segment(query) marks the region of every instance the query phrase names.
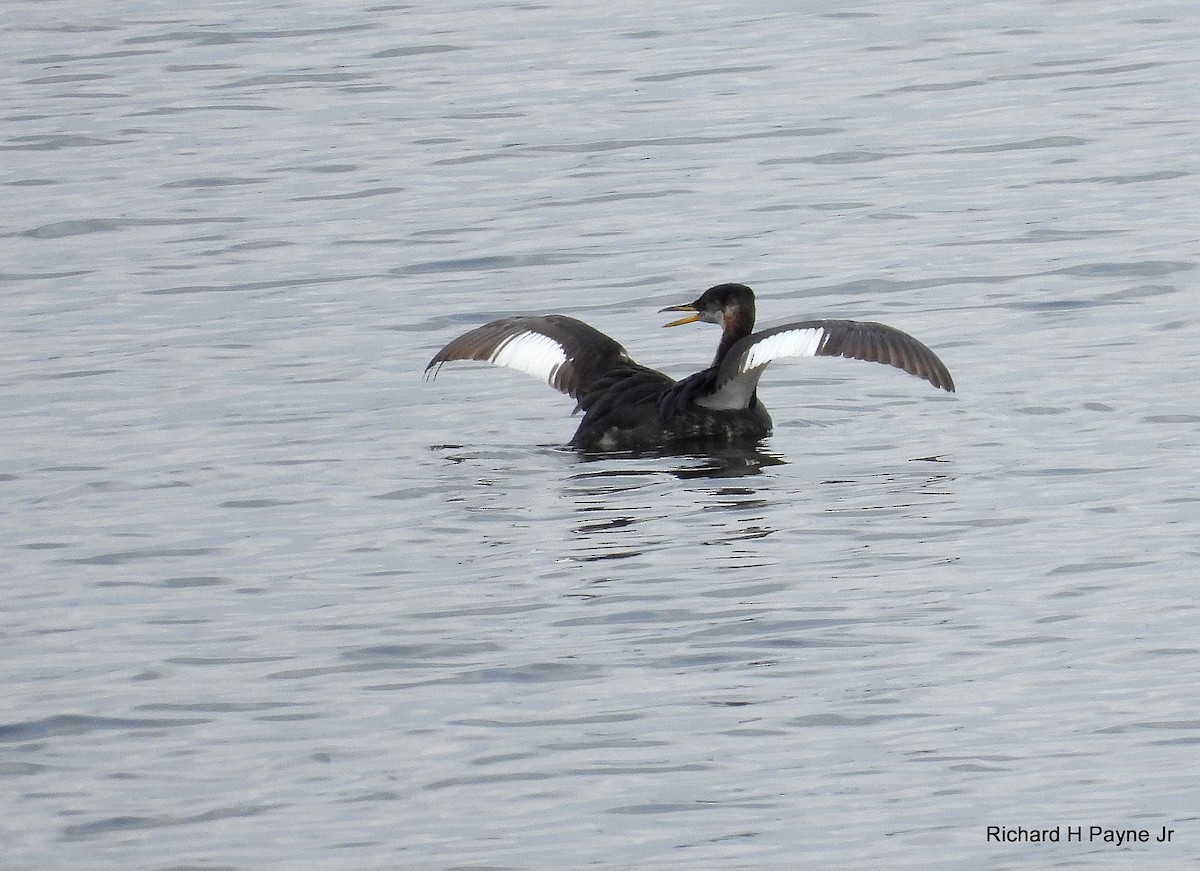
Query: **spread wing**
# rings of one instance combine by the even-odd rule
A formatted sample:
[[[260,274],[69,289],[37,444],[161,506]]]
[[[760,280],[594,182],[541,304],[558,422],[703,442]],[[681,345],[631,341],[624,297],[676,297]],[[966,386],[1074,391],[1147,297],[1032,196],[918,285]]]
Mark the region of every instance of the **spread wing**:
[[[784,357],[841,357],[887,364],[929,381],[934,386],[954,393],[955,388],[949,371],[933,351],[913,337],[897,329],[880,323],[843,320],[814,320],[787,324],[755,332],[735,343],[721,363],[716,375],[714,391],[696,402],[713,409],[745,408],[751,401],[762,373],[770,362]]]
[[[454,339],[436,354],[426,368],[426,377],[434,377],[445,362],[455,360],[476,360],[521,371],[547,382],[550,386],[576,399],[600,376],[617,364],[631,362],[623,347],[613,339],[579,320],[563,315],[545,315],[506,318],[490,322]]]

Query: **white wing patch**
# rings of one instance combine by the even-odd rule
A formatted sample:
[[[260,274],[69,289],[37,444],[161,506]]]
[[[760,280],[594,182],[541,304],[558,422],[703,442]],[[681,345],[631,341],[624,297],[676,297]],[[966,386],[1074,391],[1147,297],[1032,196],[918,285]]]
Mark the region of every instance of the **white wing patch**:
[[[755,392],[763,370],[773,360],[785,357],[816,357],[827,334],[825,329],[820,327],[809,327],[801,329],[787,330],[770,335],[752,344],[736,363],[731,377],[711,394],[696,400],[698,405],[715,410],[734,410],[747,408]]]
[[[492,364],[517,370],[538,378],[553,386],[553,380],[560,367],[567,362],[566,350],[559,342],[544,334],[527,330],[502,340],[487,361]]]
[[[809,327],[804,329],[790,330],[773,334],[754,344],[748,350],[737,368],[740,374],[766,365],[773,360],[783,357],[807,357],[816,356],[825,335],[824,328]]]

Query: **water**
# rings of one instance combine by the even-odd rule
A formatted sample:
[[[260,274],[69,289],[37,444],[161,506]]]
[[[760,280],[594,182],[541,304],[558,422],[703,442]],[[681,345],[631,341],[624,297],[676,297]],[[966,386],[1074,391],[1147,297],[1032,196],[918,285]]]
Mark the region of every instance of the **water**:
[[[1200,569],[1196,313],[1197,16],[1192,4],[713,4],[660,9],[630,4],[209,5],[8,3],[3,20],[2,412],[4,697],[0,704],[4,868],[942,868],[1194,868],[1200,852],[1193,756],[1200,735],[1195,577]],[[570,312],[618,338],[638,360],[682,376],[707,362],[716,337],[702,326],[661,332],[655,311],[725,279],[754,285],[764,321],[829,315],[885,320],[922,338],[948,362],[960,390],[953,398],[884,367],[825,360],[775,365],[762,384],[777,430],[756,456],[585,459],[561,448],[575,428],[568,400],[515,373],[458,365],[423,383],[427,359],[453,335],[503,313]],[[1089,826],[1175,831],[1170,842],[1116,846],[1086,839]],[[1061,828],[1060,843],[989,843],[987,826]]]

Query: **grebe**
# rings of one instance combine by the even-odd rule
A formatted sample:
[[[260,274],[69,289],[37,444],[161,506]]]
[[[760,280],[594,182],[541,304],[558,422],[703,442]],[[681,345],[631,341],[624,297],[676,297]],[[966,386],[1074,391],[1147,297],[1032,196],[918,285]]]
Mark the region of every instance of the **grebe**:
[[[753,291],[745,285],[729,283],[708,288],[694,303],[667,307],[660,311],[691,313],[663,326],[670,327],[699,321],[720,325],[723,332],[711,367],[678,381],[633,361],[618,342],[577,319],[558,314],[497,319],[458,337],[441,349],[426,367],[426,377],[433,377],[447,360],[477,360],[522,371],[573,397],[585,415],[569,445],[587,451],[635,450],[685,446],[752,445],[771,433],[771,419],[755,390],[767,364],[783,357],[837,356],[888,364],[929,381],[933,386],[954,393],[952,377],[940,359],[922,343],[902,331],[880,323],[833,320],[800,321],[754,332],[755,304]]]

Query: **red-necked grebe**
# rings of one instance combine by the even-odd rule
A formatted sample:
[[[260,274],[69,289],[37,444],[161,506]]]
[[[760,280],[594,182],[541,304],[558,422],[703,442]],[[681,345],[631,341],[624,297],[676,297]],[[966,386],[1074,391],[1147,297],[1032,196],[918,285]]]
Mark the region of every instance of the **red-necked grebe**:
[[[667,307],[660,311],[691,313],[665,325],[669,327],[698,321],[721,325],[722,335],[711,367],[678,381],[634,362],[618,342],[577,319],[557,314],[496,319],[453,340],[435,355],[425,370],[431,378],[447,360],[477,360],[529,373],[575,399],[584,416],[569,445],[588,451],[635,450],[689,446],[751,446],[771,433],[771,418],[755,392],[762,373],[771,361],[786,357],[842,357],[888,364],[929,381],[933,386],[954,393],[954,383],[945,365],[928,347],[902,331],[880,323],[845,320],[813,320],[790,323],[754,332],[755,304],[752,289],[742,284],[721,284],[708,289],[694,303]]]

